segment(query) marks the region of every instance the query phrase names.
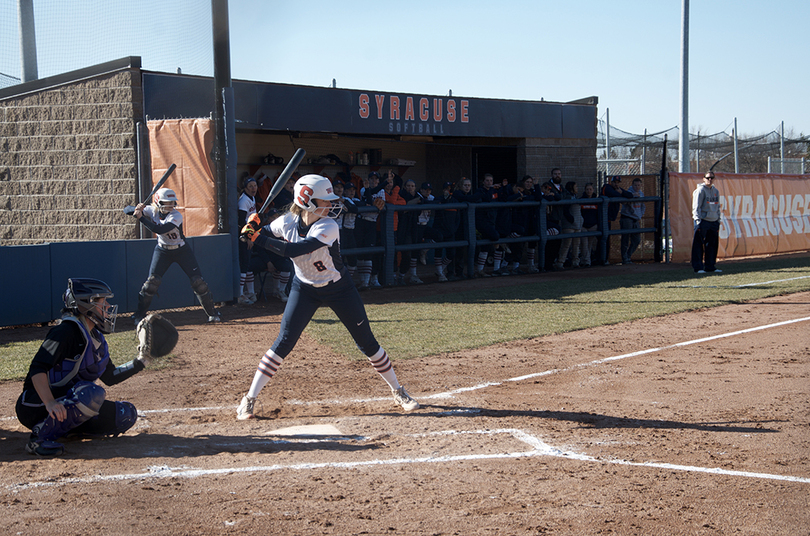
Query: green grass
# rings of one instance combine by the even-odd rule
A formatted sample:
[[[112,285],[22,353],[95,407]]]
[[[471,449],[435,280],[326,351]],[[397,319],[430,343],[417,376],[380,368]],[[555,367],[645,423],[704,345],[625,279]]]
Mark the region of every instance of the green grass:
[[[474,282],[470,282],[470,290],[417,298],[401,302],[367,306],[367,311],[376,337],[394,359],[419,357],[474,348],[510,341],[566,332],[636,319],[749,301],[766,297],[810,290],[810,256],[722,263],[724,272],[719,275],[696,276],[689,268],[635,274],[621,273],[608,277],[553,281],[542,278],[517,278],[526,284],[476,291]],[[351,358],[363,359],[345,328],[329,309],[321,308],[307,328],[308,334],[337,352]],[[0,380],[22,379],[41,341],[0,345]],[[134,330],[111,334],[107,337],[114,362],[119,364],[135,357],[137,344]],[[161,367],[171,366],[169,360],[162,362]],[[741,286],[769,281],[773,283]]]
[[[496,289],[468,291],[381,305],[368,305],[367,310],[375,335],[392,357],[410,358],[485,346],[513,340],[525,339],[637,319],[748,301],[770,296],[810,290],[810,257],[723,264],[724,274],[698,277],[689,269],[564,281],[544,281],[533,278],[524,285]],[[345,329],[330,310],[321,308],[306,332],[344,356],[362,358]],[[740,287],[745,284],[784,280],[768,284]]]
[[[31,361],[41,345],[41,340],[18,342],[0,345],[0,380],[14,380],[23,379],[27,373]],[[117,366],[133,359],[137,356],[138,341],[134,329],[105,335],[113,361]],[[162,369],[170,366],[173,355],[170,355],[155,361],[150,365],[150,369]]]

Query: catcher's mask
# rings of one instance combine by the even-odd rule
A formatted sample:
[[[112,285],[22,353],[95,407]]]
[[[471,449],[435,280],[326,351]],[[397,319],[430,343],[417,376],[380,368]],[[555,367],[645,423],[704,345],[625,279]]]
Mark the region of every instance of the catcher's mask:
[[[68,278],[68,287],[63,295],[63,300],[65,304],[65,308],[75,314],[82,314],[91,320],[102,333],[108,334],[114,332],[118,306],[109,304],[106,300],[115,296],[109,286],[101,280],[86,278]]]
[[[294,203],[301,208],[318,216],[333,219],[338,217],[344,208],[340,201],[340,197],[334,194],[331,182],[326,178],[320,175],[310,174],[302,177],[295,183],[294,190]],[[330,206],[319,207],[314,200],[318,199],[330,202]]]

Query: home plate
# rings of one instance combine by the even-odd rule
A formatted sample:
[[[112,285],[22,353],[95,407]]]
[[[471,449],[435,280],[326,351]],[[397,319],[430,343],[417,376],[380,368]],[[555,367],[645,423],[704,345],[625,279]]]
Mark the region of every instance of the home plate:
[[[280,436],[311,437],[336,436],[340,436],[343,435],[334,425],[301,425],[274,430],[266,433],[263,435]]]

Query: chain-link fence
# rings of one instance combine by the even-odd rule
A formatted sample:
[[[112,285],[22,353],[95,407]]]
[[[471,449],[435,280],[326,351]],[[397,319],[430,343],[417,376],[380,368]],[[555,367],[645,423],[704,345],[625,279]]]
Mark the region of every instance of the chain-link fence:
[[[33,21],[23,24],[28,35],[35,34],[36,78],[43,78],[68,72],[130,56],[141,56],[143,68],[147,70],[213,76],[213,41],[211,0],[136,0],[128,2],[110,2],[106,0],[83,0],[79,2],[64,2],[60,0],[26,0],[33,3]],[[22,83],[23,77],[18,0],[0,0],[0,89]]]
[[[702,172],[716,164],[715,171],[724,172],[735,172],[735,167],[741,173],[769,173],[768,160],[784,158],[785,163],[810,158],[810,136],[786,133],[784,137],[775,130],[763,135],[743,137],[738,136],[735,143],[734,136],[724,132],[709,134],[689,134],[690,169],[695,172]],[[597,156],[600,170],[608,174],[622,174],[622,162],[639,161],[638,170],[628,174],[655,173],[665,165],[671,170],[677,169],[678,155],[679,128],[675,127],[655,133],[633,134],[608,125],[605,121],[599,120],[597,139]],[[803,173],[808,171],[787,171],[787,169],[802,169],[794,163],[790,168],[786,165],[784,173]],[[735,149],[739,160],[736,164],[734,158]],[[773,172],[781,173],[781,166]],[[666,154],[663,146],[666,139]]]

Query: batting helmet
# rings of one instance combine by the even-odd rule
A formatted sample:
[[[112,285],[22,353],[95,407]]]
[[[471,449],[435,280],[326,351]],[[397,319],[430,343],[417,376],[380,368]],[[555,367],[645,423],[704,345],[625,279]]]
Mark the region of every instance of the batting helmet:
[[[173,189],[165,188],[160,188],[154,195],[153,202],[161,213],[165,215],[172,211],[177,205],[177,196]]]
[[[333,218],[337,218],[343,209],[343,205],[339,200],[340,198],[333,191],[331,182],[326,178],[320,175],[310,174],[302,177],[295,183],[294,192],[294,202],[298,207],[322,217]],[[327,207],[319,207],[315,202],[316,199],[331,201],[331,206]]]

